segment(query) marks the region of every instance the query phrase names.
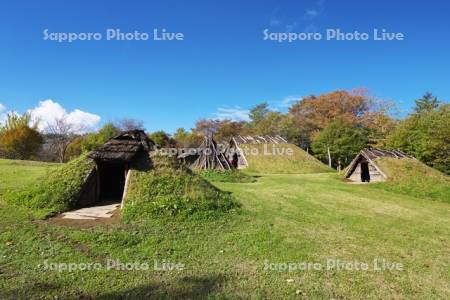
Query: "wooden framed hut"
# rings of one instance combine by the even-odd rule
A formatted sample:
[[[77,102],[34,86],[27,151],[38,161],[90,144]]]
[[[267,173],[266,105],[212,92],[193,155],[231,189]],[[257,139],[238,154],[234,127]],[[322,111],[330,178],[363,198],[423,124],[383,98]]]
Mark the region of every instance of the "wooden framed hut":
[[[282,137],[278,135],[274,136],[267,136],[269,135],[261,136],[243,136],[239,135],[239,136],[232,137],[226,145],[224,152],[225,155],[230,162],[234,168],[242,169],[248,167],[249,164],[244,152],[239,145],[246,144],[254,144],[285,144],[289,143]]]
[[[107,142],[88,154],[88,158],[92,159],[95,163],[95,167],[86,180],[83,190],[82,204],[93,204],[102,201],[119,202],[124,198],[130,169],[145,169],[150,168],[149,152],[154,149],[155,145],[142,130],[133,130],[120,133],[119,135],[107,141]]]
[[[228,160],[234,169],[235,168],[240,169],[245,168],[249,165],[242,150],[234,137],[227,141],[229,142],[222,143],[226,145],[224,150],[223,152],[225,156]]]
[[[376,160],[378,158],[387,157],[399,159],[414,159],[413,157],[406,154],[400,151],[394,150],[383,150],[372,148],[366,148],[361,150],[358,155],[354,158],[350,164],[346,169],[345,178],[353,182],[381,182],[387,180],[387,175],[377,163]]]
[[[203,142],[200,146],[197,151],[197,157],[195,161],[191,164],[191,168],[196,169],[201,169],[208,170],[206,169],[221,170],[228,170],[233,168],[224,153],[219,149],[218,145],[211,134],[210,136],[206,136]]]

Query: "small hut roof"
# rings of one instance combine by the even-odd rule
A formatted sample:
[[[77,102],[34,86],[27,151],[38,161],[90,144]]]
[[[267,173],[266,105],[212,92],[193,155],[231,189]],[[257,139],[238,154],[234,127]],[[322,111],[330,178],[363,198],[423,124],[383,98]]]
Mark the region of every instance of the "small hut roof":
[[[239,135],[232,138],[232,140],[234,140],[236,144],[283,144],[288,143],[287,140],[282,137],[278,135],[274,136],[267,136],[269,135],[261,136],[243,136]]]
[[[390,157],[402,159],[403,158],[412,158],[414,157],[410,156],[403,152],[396,150],[383,150],[372,148],[366,148],[361,151],[363,155],[371,159],[375,159],[381,157]]]
[[[378,166],[374,161],[376,159],[382,157],[389,157],[399,159],[413,159],[415,158],[401,151],[397,150],[384,150],[372,148],[366,148],[361,150],[359,154],[355,157],[347,168],[345,174],[345,178],[351,175],[355,169],[359,161],[362,157],[371,163],[382,175],[386,177],[384,173],[380,170]]]
[[[117,161],[130,162],[135,156],[135,155],[141,151],[150,152],[154,147],[154,142],[150,140],[147,136],[144,131],[140,130],[133,130],[120,133],[119,135],[109,140],[104,144],[100,146],[95,150],[89,153],[88,157],[98,161]]]

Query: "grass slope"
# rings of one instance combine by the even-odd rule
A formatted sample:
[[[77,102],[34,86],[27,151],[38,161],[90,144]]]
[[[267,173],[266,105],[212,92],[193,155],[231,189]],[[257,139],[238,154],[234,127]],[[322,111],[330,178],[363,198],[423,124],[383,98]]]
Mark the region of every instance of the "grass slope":
[[[202,170],[194,171],[205,179],[211,182],[221,182],[244,183],[248,183],[255,182],[256,178],[241,171],[233,169],[234,170]]]
[[[157,218],[151,218],[139,223],[109,225],[88,229],[66,227],[34,221],[30,209],[10,206],[0,202],[0,299],[177,299],[228,298],[307,299],[450,299],[450,257],[448,253],[450,242],[450,204],[437,201],[429,201],[380,189],[374,185],[350,185],[343,182],[336,174],[263,175],[254,183],[217,183],[218,187],[232,193],[242,205],[241,214],[227,214],[219,218],[203,220],[188,219],[183,221]],[[317,262],[323,264],[329,259],[372,263],[375,258],[403,264],[404,271],[360,271],[332,270],[287,271],[265,270],[265,262],[278,263]],[[126,271],[112,269],[63,271],[47,270],[42,266],[47,259],[49,263],[98,263],[104,266],[108,259],[151,264],[150,270]],[[187,267],[182,271],[162,271],[153,269],[154,260],[184,263]]]
[[[244,152],[249,165],[246,171],[254,173],[277,174],[303,174],[314,173],[333,172],[327,166],[295,145],[291,144],[243,144],[239,146]],[[275,155],[265,155],[265,153],[272,153],[273,146],[281,152],[275,152]],[[288,155],[286,151],[292,151],[292,155]]]
[[[125,201],[125,207],[122,215],[125,221],[130,221],[142,218],[149,218],[162,215],[179,216],[188,216],[213,215],[224,212],[237,207],[237,204],[229,193],[224,193],[197,174],[192,172],[187,168],[177,163],[175,159],[165,156],[155,155],[151,157],[153,167],[147,171],[140,171],[132,170],[131,178],[129,184]]]
[[[388,158],[381,158],[376,161],[387,174],[388,178],[387,182],[376,184],[385,189],[402,193],[421,198],[425,198],[442,200],[450,203],[450,177],[416,160],[411,160]]]
[[[49,213],[56,213],[65,211],[73,207],[73,201],[78,193],[79,193],[86,178],[95,165],[93,161],[86,159],[85,154],[68,163],[53,169],[44,176],[40,177],[38,181],[27,185],[23,188],[9,194],[6,198],[11,203],[17,204],[32,208],[43,209],[47,209]]]

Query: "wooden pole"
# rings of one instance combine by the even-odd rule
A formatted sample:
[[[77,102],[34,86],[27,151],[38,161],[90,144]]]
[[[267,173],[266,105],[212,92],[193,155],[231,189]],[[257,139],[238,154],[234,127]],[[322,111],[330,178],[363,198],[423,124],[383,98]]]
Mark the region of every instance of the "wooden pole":
[[[332,168],[331,156],[330,152],[330,148],[328,147],[327,146],[328,158],[329,164],[329,168]]]

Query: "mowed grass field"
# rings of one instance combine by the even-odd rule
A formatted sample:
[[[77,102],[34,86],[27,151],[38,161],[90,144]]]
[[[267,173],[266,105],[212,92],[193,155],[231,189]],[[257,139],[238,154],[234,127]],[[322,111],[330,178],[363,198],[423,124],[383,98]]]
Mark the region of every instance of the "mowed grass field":
[[[157,219],[128,224],[116,223],[84,228],[55,225],[49,222],[35,219],[36,212],[8,205],[0,200],[0,299],[150,299],[254,298],[281,299],[450,299],[450,204],[387,191],[376,185],[354,185],[345,183],[334,173],[317,174],[259,175],[255,183],[215,183],[219,188],[231,192],[242,205],[241,212],[210,221]],[[46,172],[49,166],[32,163],[15,163],[13,167],[4,160],[0,166],[2,193],[4,183],[9,189],[21,187],[24,181],[31,182]],[[92,270],[58,271],[45,269],[45,260],[49,263],[97,263],[105,267],[109,260],[118,260],[123,263],[147,263],[152,267],[148,270],[108,270],[104,267]],[[369,271],[327,268],[327,261],[338,261],[355,266],[359,263],[368,263]],[[282,270],[283,263],[316,263],[322,266],[322,270]],[[183,263],[185,270],[154,270],[155,259],[160,266],[163,262]],[[385,270],[374,270],[373,259],[385,263]],[[394,263],[401,264],[403,270],[387,270]],[[4,174],[15,174],[13,179],[4,179]]]
[[[30,161],[24,161],[12,160],[0,159],[0,193],[2,193],[9,189],[18,189],[28,184],[33,182],[39,178],[43,176],[54,167],[58,166],[58,164],[52,163],[46,163]]]

